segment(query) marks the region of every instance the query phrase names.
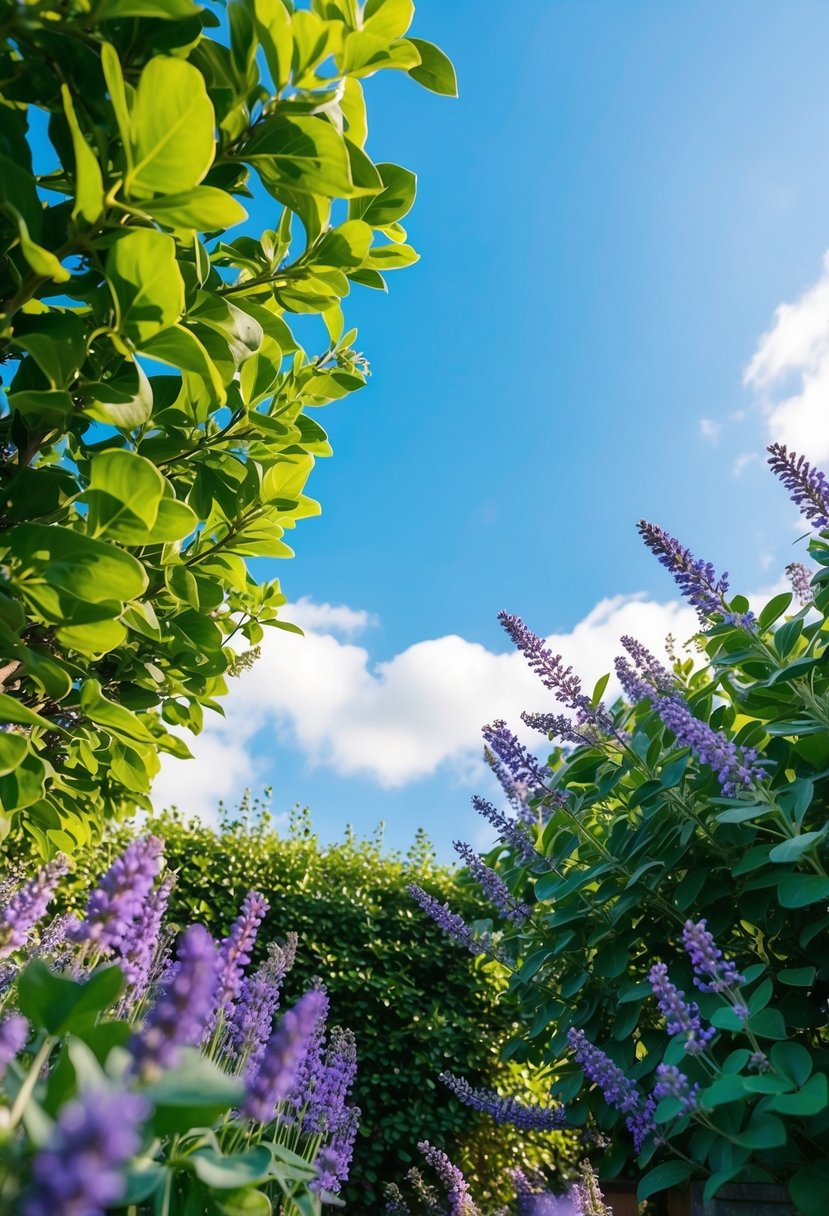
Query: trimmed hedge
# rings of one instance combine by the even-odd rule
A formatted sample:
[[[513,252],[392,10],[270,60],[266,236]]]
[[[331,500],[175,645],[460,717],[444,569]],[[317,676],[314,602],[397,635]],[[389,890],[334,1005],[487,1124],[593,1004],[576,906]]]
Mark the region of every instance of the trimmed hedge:
[[[358,1039],[359,1069],[354,1099],[364,1113],[350,1181],[343,1194],[348,1211],[381,1212],[384,1184],[399,1179],[419,1158],[415,1144],[425,1138],[442,1147],[463,1167],[481,1200],[501,1201],[511,1195],[510,1167],[555,1161],[563,1143],[560,1135],[528,1136],[460,1106],[437,1078],[444,1068],[465,1075],[472,1084],[524,1089],[525,1078],[498,1058],[502,1043],[516,1030],[498,970],[462,951],[422,916],[405,891],[408,883],[415,881],[473,921],[485,906],[462,876],[436,863],[431,846],[421,830],[406,857],[383,850],[381,834],[360,841],[350,831],[340,844],[321,845],[307,811],[296,811],[287,835],[279,836],[266,809],[246,799],[234,817],[225,814],[217,830],[169,811],[141,827],[165,838],[168,864],[178,875],[170,906],[171,922],[203,921],[217,937],[227,933],[245,891],[254,887],[265,894],[271,906],[259,935],[260,947],[292,930],[300,935],[299,957],[286,985],[286,1001],[295,1000],[314,975],[323,978],[331,998],[331,1021],[352,1027]],[[76,856],[76,900],[124,842],[124,830],[100,848]]]

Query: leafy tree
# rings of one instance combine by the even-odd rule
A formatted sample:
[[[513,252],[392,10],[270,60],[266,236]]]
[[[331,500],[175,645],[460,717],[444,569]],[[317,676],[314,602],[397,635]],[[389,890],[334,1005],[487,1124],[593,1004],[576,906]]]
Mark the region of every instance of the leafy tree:
[[[257,583],[248,559],[291,556],[284,533],[320,508],[304,491],[316,457],[331,454],[325,433],[309,411],[360,389],[368,373],[339,307],[353,283],[384,290],[384,273],[417,260],[400,223],[415,199],[415,174],[399,166],[370,160],[362,80],[383,69],[400,69],[436,93],[455,94],[454,70],[436,46],[406,35],[414,10],[409,0],[315,0],[306,8],[287,0],[232,0],[199,6],[191,0],[6,0],[0,6],[0,354],[4,370],[0,421],[0,832],[21,824],[45,853],[93,840],[104,822],[145,806],[161,752],[190,754],[169,725],[199,731],[205,709],[216,709],[235,665],[234,635],[255,647],[267,626],[292,628],[276,616],[284,600],[276,581]],[[322,316],[329,340],[318,354],[307,354],[291,330],[287,314]],[[256,238],[242,226],[254,191],[274,199],[275,225]]]

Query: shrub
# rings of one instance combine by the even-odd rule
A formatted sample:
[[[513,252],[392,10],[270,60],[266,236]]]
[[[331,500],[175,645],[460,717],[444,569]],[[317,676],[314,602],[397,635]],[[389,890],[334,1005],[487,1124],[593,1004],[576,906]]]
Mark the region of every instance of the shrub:
[[[544,770],[500,721],[484,732],[516,815],[509,819],[479,800],[479,808],[500,827],[501,842],[488,859],[496,872],[487,880],[505,912],[522,900],[532,905],[518,926],[505,918],[490,947],[508,961],[525,1029],[508,1047],[508,1055],[554,1069],[571,1127],[593,1126],[610,1141],[599,1171],[645,1171],[639,1197],[703,1176],[708,1198],[731,1179],[784,1183],[803,1216],[825,1212],[829,1166],[829,936],[829,665],[829,482],[803,460],[775,444],[770,463],[819,534],[808,546],[818,571],[789,568],[802,606],[788,592],[774,597],[755,617],[744,597],[729,598],[727,582],[662,530],[643,522],[640,533],[700,614],[700,665],[678,659],[670,672],[634,639],[621,639],[627,654],[616,663],[625,698],[610,710],[600,702],[607,678],[587,697],[575,675],[518,618],[502,614],[502,623],[566,713],[525,713],[524,721],[560,743]]]
[[[256,648],[265,627],[291,628],[276,615],[284,600],[277,581],[257,583],[249,559],[290,557],[284,533],[320,508],[304,491],[315,458],[331,454],[325,433],[309,412],[362,388],[369,373],[340,308],[353,283],[382,290],[385,272],[417,261],[400,222],[413,204],[416,177],[400,166],[370,160],[362,80],[383,69],[403,70],[434,92],[455,93],[452,65],[431,43],[405,37],[414,7],[404,0],[312,0],[310,7],[283,0],[58,0],[4,6],[0,36],[0,360],[6,372],[0,412],[0,835],[19,819],[46,856],[98,838],[104,821],[147,807],[160,752],[190,755],[175,725],[198,732],[238,661],[232,638]],[[286,320],[290,314],[321,316],[319,352],[306,353]],[[253,236],[242,201],[254,193],[272,200],[273,228]]]
[[[501,1202],[512,1194],[507,1167],[524,1164],[530,1169],[543,1157],[564,1150],[558,1136],[523,1137],[508,1127],[494,1131],[486,1117],[466,1112],[437,1078],[444,1069],[467,1073],[476,1084],[516,1086],[516,1066],[499,1063],[500,1046],[515,1030],[514,1016],[502,1003],[503,986],[499,969],[456,951],[436,929],[422,923],[405,890],[412,880],[422,884],[440,900],[452,899],[470,918],[482,910],[476,894],[436,860],[422,832],[405,858],[383,850],[380,836],[360,841],[350,834],[340,843],[324,847],[314,834],[307,812],[295,815],[290,834],[279,837],[268,818],[248,801],[236,817],[226,816],[218,831],[170,813],[151,820],[147,828],[165,839],[168,864],[178,875],[170,901],[170,916],[179,923],[200,920],[217,936],[227,932],[244,892],[254,885],[271,904],[262,926],[262,940],[282,936],[288,926],[299,934],[300,947],[286,990],[294,998],[316,976],[324,977],[334,1020],[354,1028],[360,1062],[353,1097],[363,1114],[350,1180],[343,1196],[359,1212],[382,1209],[382,1184],[396,1180],[417,1158],[416,1143],[426,1138],[445,1146],[463,1166],[483,1200]],[[101,849],[77,854],[77,882],[81,886],[100,864]],[[117,851],[121,842],[117,836],[105,847]]]

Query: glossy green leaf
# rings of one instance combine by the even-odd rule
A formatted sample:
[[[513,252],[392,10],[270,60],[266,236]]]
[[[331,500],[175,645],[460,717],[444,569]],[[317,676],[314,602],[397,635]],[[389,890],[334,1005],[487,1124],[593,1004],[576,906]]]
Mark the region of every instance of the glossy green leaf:
[[[61,86],[64,111],[71,133],[75,161],[75,203],[72,216],[79,216],[88,223],[94,223],[100,216],[104,206],[104,189],[102,173],[96,157],[79,126],[70,92],[65,84]]]
[[[215,117],[202,74],[192,65],[180,59],[159,56],[150,60],[141,73],[131,116],[132,146],[132,164],[125,181],[125,191],[129,197],[139,199],[180,194],[191,190],[201,182],[211,165],[215,154]]]
[[[177,264],[175,243],[172,237],[150,229],[133,229],[121,236],[114,245],[107,260],[107,268],[117,306],[120,331],[137,343],[142,343],[161,331],[167,329],[178,321],[184,309],[184,284]]]
[[[124,987],[124,975],[119,966],[106,966],[98,969],[88,979],[77,981],[53,971],[41,960],[35,960],[24,969],[18,981],[18,1002],[20,1010],[36,1027],[54,1035],[80,1032],[91,1025],[99,1013],[112,1007]]]
[[[452,97],[458,97],[457,79],[452,63],[442,50],[433,44],[418,38],[408,39],[420,54],[420,64],[408,70],[410,76],[424,87],[433,92]]]
[[[141,201],[140,208],[142,212],[153,217],[160,225],[178,230],[210,231],[223,230],[243,222],[249,214],[238,201],[226,192],[211,186],[202,185],[180,194],[154,198],[149,201]]]

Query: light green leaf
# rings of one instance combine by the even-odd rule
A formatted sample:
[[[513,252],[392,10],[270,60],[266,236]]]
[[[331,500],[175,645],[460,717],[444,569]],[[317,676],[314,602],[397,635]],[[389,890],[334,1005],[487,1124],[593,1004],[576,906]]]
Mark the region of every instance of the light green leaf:
[[[132,163],[131,146],[131,124],[125,83],[121,66],[116,50],[110,42],[104,42],[101,47],[101,63],[110,99],[118,126],[126,161],[127,173],[131,168]]]
[[[350,214],[362,219],[373,227],[386,227],[404,217],[410,210],[415,199],[417,180],[416,175],[403,167],[388,163],[377,163],[376,168],[382,181],[383,187],[379,194],[373,197],[353,200],[350,204]]]
[[[317,194],[327,198],[347,198],[378,191],[357,186],[352,179],[351,163],[344,139],[331,123],[321,117],[276,115],[262,122],[242,150],[241,157],[256,168],[266,185],[306,194]]]
[[[82,497],[88,506],[87,525],[90,535],[96,538],[103,536],[123,544],[144,543],[158,513],[158,508],[165,491],[165,479],[151,461],[133,452],[115,449],[103,452],[92,457],[89,487]]]
[[[158,512],[149,534],[149,543],[169,542],[183,539],[198,527],[198,519],[195,513],[187,504],[175,498],[164,497],[159,504]]]
[[[84,413],[93,419],[126,431],[142,426],[151,417],[153,405],[152,387],[139,363],[133,362],[122,369],[116,380],[104,382],[84,381],[81,386],[84,398]]]
[[[13,345],[31,355],[50,382],[52,388],[63,388],[69,383],[81,366],[86,356],[85,332],[83,323],[79,317],[55,310],[34,317],[24,316],[17,322]]]
[[[409,69],[409,75],[428,90],[438,94],[453,97],[458,97],[457,79],[452,63],[442,50],[430,42],[420,39],[413,38],[409,39],[420,55],[420,65]]]
[[[55,254],[41,246],[31,239],[26,222],[19,213],[15,213],[21,250],[25,259],[35,274],[56,282],[67,282],[71,276],[68,270],[63,267]]]
[[[11,723],[29,726],[39,726],[46,729],[58,729],[61,733],[65,733],[62,728],[56,726],[49,720],[25,706],[16,699],[5,693],[0,692],[0,723],[7,724]]]
[[[154,743],[154,738],[138,717],[129,710],[104,696],[99,681],[87,678],[80,686],[79,705],[81,712],[93,722],[103,727],[119,737],[146,743]]]
[[[264,475],[262,483],[262,498],[263,502],[291,501],[298,502],[302,495],[302,491],[314,466],[314,458],[309,455],[302,457],[282,460],[270,467]]]
[[[166,20],[177,20],[197,15],[203,9],[193,0],[99,0],[95,7],[95,17],[100,21],[130,17],[147,17]]]
[[[411,265],[419,260],[419,255],[410,245],[393,243],[388,245],[374,246],[366,261],[366,267],[385,273],[393,270]]]
[[[221,374],[199,338],[183,325],[175,325],[156,334],[150,339],[142,343],[140,348],[142,353],[181,370],[190,372],[206,382],[219,405],[226,401],[226,393]]]
[[[199,1149],[192,1155],[191,1159],[196,1174],[205,1184],[214,1189],[231,1190],[263,1182],[268,1178],[272,1159],[269,1150],[262,1145],[240,1153],[223,1154],[211,1148]]]
[[[71,134],[75,159],[75,205],[72,212],[73,218],[79,215],[89,223],[94,223],[102,213],[104,206],[104,190],[102,173],[96,157],[86,140],[78,123],[69,89],[64,83],[61,87],[64,110]]]
[[[128,553],[114,546],[61,526],[23,523],[10,532],[9,548],[24,569],[17,577],[20,585],[26,589],[30,581],[42,582],[67,593],[79,601],[89,604],[106,604],[113,600],[125,602],[142,595],[147,586],[147,575],[142,565]]]
[[[87,624],[78,624],[61,626],[55,629],[56,636],[61,644],[82,654],[97,656],[109,653],[114,650],[126,640],[127,630],[120,621],[110,619]]]
[[[140,209],[162,225],[178,231],[212,232],[226,229],[245,220],[248,213],[236,199],[225,191],[215,187],[202,185],[186,192],[141,202]]]
[[[337,57],[337,63],[341,73],[348,76],[367,77],[382,69],[396,69],[410,72],[419,65],[419,54],[410,40],[402,39],[390,43],[386,37],[378,36],[375,32],[365,29],[347,34],[343,40],[342,49]]]
[[[363,28],[375,35],[390,41],[404,36],[411,24],[414,14],[414,0],[367,0],[363,12]]]
[[[25,735],[0,730],[0,775],[4,775],[14,770],[23,761],[28,751],[28,743]]]
[[[107,270],[118,308],[120,331],[139,344],[175,324],[184,310],[184,284],[176,260],[176,247],[173,237],[150,229],[133,229],[124,234],[114,245],[107,260]]]
[[[212,104],[207,94],[203,75],[192,65],[180,59],[157,57],[150,60],[141,74],[131,118],[133,164],[125,180],[125,192],[128,197],[147,198],[153,195],[174,195],[190,190],[200,182],[212,164],[215,153],[215,117]]]
[[[293,34],[290,14],[282,0],[254,0],[254,13],[257,36],[265,54],[266,59],[277,93],[287,84],[290,78],[293,49]]]

